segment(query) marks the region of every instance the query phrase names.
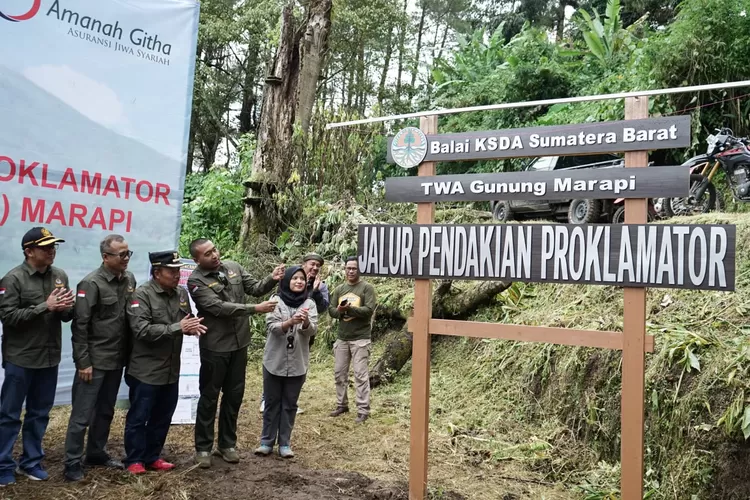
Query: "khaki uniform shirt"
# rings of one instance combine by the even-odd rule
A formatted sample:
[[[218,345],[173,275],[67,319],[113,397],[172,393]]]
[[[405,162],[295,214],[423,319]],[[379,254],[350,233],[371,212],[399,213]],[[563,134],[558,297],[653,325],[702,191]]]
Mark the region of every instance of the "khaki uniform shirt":
[[[46,300],[55,288],[69,288],[68,275],[62,270],[51,265],[45,273],[41,273],[25,262],[10,271],[0,282],[0,320],[3,324],[2,347],[3,360],[24,368],[47,368],[59,365],[61,357],[61,323],[71,321],[73,314],[73,308],[63,312],[50,312],[47,307]]]
[[[194,270],[188,280],[188,288],[200,316],[204,317],[203,323],[207,328],[207,333],[200,337],[200,348],[216,352],[229,352],[247,347],[251,337],[248,316],[255,313],[254,305],[245,303],[245,295],[261,296],[273,290],[278,282],[269,276],[260,281],[254,279],[237,263],[224,260],[217,271],[208,271],[199,267]]]
[[[119,279],[103,265],[89,274],[78,284],[76,297],[75,316],[72,326],[73,359],[78,369],[93,367],[100,370],[119,370],[126,364],[129,348],[129,332],[126,313],[126,308],[135,290],[136,282],[133,274],[126,271]]]
[[[179,379],[181,350],[183,342],[183,333],[179,324],[191,311],[187,292],[181,287],[171,290],[164,290],[154,279],[138,288],[127,310],[132,337],[132,348],[127,373],[145,384],[164,385],[177,383]]]

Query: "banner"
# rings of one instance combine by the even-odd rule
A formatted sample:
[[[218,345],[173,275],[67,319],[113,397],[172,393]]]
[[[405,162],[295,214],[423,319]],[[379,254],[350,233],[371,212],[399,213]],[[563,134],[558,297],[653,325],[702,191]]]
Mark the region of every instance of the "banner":
[[[0,214],[0,237],[5,245],[0,257],[0,275],[23,262],[20,240],[30,227],[45,226],[56,236],[67,240],[58,249],[55,265],[67,271],[72,287],[102,262],[98,243],[109,233],[123,234],[134,253],[129,266],[139,285],[147,281],[148,251],[177,249],[186,164],[199,13],[199,4],[192,0],[3,0],[0,4]],[[69,325],[64,326],[63,351],[55,404],[69,404],[74,371]]]
[[[195,424],[198,400],[200,395],[199,384],[200,361],[199,342],[198,337],[184,335],[181,356],[181,362],[179,382],[179,397],[177,406],[171,424]],[[185,265],[181,268],[181,272],[179,285],[187,291],[187,282],[192,272],[196,269],[197,265],[193,259],[184,259],[180,259]],[[198,312],[192,298],[188,292],[188,298],[193,315],[198,316]]]

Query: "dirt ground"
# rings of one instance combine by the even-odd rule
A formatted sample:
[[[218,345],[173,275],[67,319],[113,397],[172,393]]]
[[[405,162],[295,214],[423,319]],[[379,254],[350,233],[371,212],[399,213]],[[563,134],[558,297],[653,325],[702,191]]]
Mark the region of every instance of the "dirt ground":
[[[261,389],[260,363],[251,362],[248,368],[248,382],[238,430],[238,447],[242,460],[240,464],[231,465],[214,456],[212,469],[202,470],[192,465],[193,439],[192,426],[172,426],[163,456],[177,465],[176,469],[167,473],[150,472],[139,477],[132,477],[120,471],[93,469],[80,484],[64,483],[62,476],[64,438],[69,407],[54,408],[45,441],[46,465],[51,477],[47,482],[33,482],[19,476],[16,485],[0,490],[0,499],[56,500],[61,499],[109,500],[154,499],[177,500],[257,499],[312,500],[399,500],[408,498],[409,422],[409,390],[404,386],[372,391],[372,417],[363,425],[354,424],[355,412],[335,419],[327,416],[335,404],[335,391],[332,378],[332,362],[323,356],[313,363],[299,403],[305,412],[298,416],[292,440],[296,457],[286,461],[277,456],[257,457],[252,454],[260,433],[261,417],[258,408]],[[453,500],[570,500],[576,497],[564,485],[547,483],[544,478],[518,463],[511,461],[495,463],[469,456],[452,443],[441,422],[431,422],[429,484],[430,498]],[[125,412],[117,409],[108,448],[113,456],[121,458],[124,452],[122,441]]]

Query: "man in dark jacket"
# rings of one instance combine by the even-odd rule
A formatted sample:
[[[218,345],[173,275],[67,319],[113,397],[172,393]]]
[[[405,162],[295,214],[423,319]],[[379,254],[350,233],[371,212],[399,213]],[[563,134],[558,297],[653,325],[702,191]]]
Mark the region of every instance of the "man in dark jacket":
[[[61,323],[70,321],[73,315],[74,295],[69,289],[68,276],[64,271],[53,266],[57,245],[65,240],[54,237],[46,228],[34,227],[23,236],[22,245],[25,261],[5,275],[0,282],[0,320],[3,324],[2,347],[3,366],[5,373],[0,402],[0,487],[15,483],[14,473],[18,467],[11,454],[21,426],[21,411],[25,400],[26,405],[22,434],[23,452],[18,471],[34,480],[47,480],[48,474],[40,464],[44,456],[42,441],[54,401],[61,355]]]
[[[88,427],[88,439],[86,445],[86,465],[114,468],[123,468],[122,463],[108,456],[106,448],[117,397],[127,356],[129,337],[126,310],[136,286],[135,278],[127,269],[132,253],[122,235],[113,234],[105,237],[100,244],[102,263],[100,267],[90,273],[77,285],[75,316],[72,326],[73,357],[77,369],[72,388],[72,407],[66,437],[64,478],[69,481],[78,481],[84,478],[82,463],[85,435]]]
[[[239,264],[229,261],[221,261],[219,252],[210,240],[196,239],[190,245],[191,255],[198,265],[188,280],[188,290],[207,329],[206,335],[201,336],[199,341],[201,364],[199,379],[200,396],[197,409],[195,432],[196,463],[202,468],[211,467],[211,453],[214,442],[214,425],[219,395],[223,393],[219,417],[218,447],[215,453],[229,463],[239,463],[239,456],[235,448],[237,419],[244,393],[248,346],[251,338],[248,316],[252,314],[272,312],[275,308],[275,302],[268,301],[254,305],[245,303],[245,295],[261,296],[271,291],[284,274],[284,265],[274,268],[273,274],[260,281],[253,279]]]
[[[132,348],[125,378],[129,388],[130,408],[126,417],[125,434],[126,466],[129,473],[138,474],[146,472],[146,468],[161,471],[171,470],[175,466],[160,458],[161,453],[178,400],[179,388],[180,359],[184,335],[201,335],[207,331],[200,318],[191,317],[188,293],[179,285],[181,261],[176,251],[149,253],[152,270],[152,279],[137,289],[128,309],[128,318],[133,337]]]

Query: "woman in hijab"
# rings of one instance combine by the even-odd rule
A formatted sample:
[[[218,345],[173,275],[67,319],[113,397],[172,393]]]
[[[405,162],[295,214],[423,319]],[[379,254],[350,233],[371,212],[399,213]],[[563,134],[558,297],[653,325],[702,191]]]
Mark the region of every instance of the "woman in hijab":
[[[297,411],[297,402],[308,371],[310,337],[316,334],[318,315],[314,301],[307,296],[307,279],[302,267],[294,266],[287,269],[279,285],[278,301],[275,310],[266,316],[267,333],[263,362],[263,386],[265,397],[265,406],[263,414],[263,429],[259,447],[255,450],[256,454],[265,456],[271,453],[275,444],[279,445],[279,455],[284,458],[294,457],[290,441]]]

